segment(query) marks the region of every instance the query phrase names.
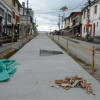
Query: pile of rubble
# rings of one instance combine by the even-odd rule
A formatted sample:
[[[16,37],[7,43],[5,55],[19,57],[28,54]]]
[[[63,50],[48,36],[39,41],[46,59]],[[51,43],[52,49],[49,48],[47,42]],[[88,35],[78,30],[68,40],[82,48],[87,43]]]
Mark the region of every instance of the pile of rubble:
[[[56,88],[62,87],[67,90],[68,90],[75,87],[79,87],[85,89],[86,89],[86,93],[90,95],[91,94],[96,95],[92,92],[94,91],[92,85],[91,87],[91,83],[87,83],[86,80],[85,80],[81,77],[75,76],[73,77],[67,77],[63,80],[55,80],[56,85],[57,84]],[[52,87],[53,87],[53,86],[52,85]]]

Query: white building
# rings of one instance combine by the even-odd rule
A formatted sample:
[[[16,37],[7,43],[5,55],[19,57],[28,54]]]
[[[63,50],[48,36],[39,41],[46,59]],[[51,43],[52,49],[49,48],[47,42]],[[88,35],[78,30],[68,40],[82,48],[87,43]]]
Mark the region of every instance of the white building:
[[[89,32],[90,36],[95,37],[96,36],[100,36],[100,0],[93,0],[95,1],[91,2],[91,4],[89,12],[90,18],[89,16],[91,27],[89,28]],[[88,15],[88,11],[86,10],[88,10],[88,6],[87,6],[81,11],[83,12],[82,19],[82,37],[85,37],[87,34],[87,29],[85,25],[87,24]]]
[[[65,22],[64,29],[69,29],[70,27],[70,17],[68,17],[64,19]]]
[[[0,16],[2,17],[2,21],[3,29],[2,28],[3,33],[8,34],[6,35],[11,35],[11,31],[12,21],[12,9],[2,0],[0,0]]]
[[[91,31],[91,36],[100,36],[100,0],[94,0],[94,2],[92,2],[90,9],[90,16],[91,26],[90,33]]]

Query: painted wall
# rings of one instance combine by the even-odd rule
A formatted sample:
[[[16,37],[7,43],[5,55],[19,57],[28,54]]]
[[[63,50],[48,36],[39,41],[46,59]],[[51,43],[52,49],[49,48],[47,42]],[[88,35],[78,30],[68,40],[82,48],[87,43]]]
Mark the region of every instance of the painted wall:
[[[100,1],[97,3],[93,4],[90,8],[90,21],[91,27],[89,28],[89,32],[91,36],[100,36]],[[86,8],[83,12],[82,19],[82,37],[85,37],[87,34],[87,30],[85,26],[87,23],[87,10]],[[94,13],[95,7],[96,5],[97,7],[97,13],[96,14]],[[85,13],[85,19],[84,16],[84,11]]]
[[[65,18],[65,23],[64,28],[65,28],[69,27],[70,23],[69,25],[70,21],[68,17],[66,20]]]
[[[91,37],[92,36],[100,36],[100,0],[99,2],[93,5],[90,9],[90,16],[92,27]],[[97,7],[97,14],[94,13],[94,9],[96,5]],[[94,30],[94,24],[95,26],[95,33]]]

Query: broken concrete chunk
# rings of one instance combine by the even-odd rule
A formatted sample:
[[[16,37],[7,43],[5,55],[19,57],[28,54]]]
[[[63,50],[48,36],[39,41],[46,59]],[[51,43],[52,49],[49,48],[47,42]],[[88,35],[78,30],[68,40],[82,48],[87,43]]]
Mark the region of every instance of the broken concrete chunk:
[[[58,84],[62,84],[63,82],[63,80],[55,80],[55,83]]]
[[[61,84],[62,87],[66,87],[70,86],[70,84],[64,83]]]
[[[91,94],[95,95],[93,92],[93,86],[92,88],[91,83],[87,83],[87,81],[83,79],[83,78],[76,75],[77,76],[72,77],[68,77],[68,76],[63,80],[55,80],[55,83],[59,85],[55,87],[57,88],[62,87],[66,90],[68,90],[75,87],[80,87],[84,89],[86,89],[86,93],[90,95]]]
[[[56,88],[59,88],[61,86],[56,86]]]
[[[79,82],[81,80],[76,80],[71,86],[72,88],[76,86]]]

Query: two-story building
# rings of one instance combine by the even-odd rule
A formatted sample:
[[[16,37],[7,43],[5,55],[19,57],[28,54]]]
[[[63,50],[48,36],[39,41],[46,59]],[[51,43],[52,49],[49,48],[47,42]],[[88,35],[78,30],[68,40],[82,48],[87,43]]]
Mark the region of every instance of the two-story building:
[[[64,29],[68,32],[69,32],[70,26],[70,17],[66,17],[64,20],[65,22]]]
[[[4,0],[12,10],[12,23],[14,26],[15,31],[14,29],[15,37],[18,38],[19,38],[19,28],[20,22],[19,24],[20,20],[19,22],[20,13],[20,9],[21,5],[19,1],[17,0]]]
[[[95,0],[91,2],[90,6],[91,7],[87,6],[83,9],[82,10],[83,15],[82,16],[82,36],[84,37],[88,34],[87,31],[86,25],[88,21],[88,13],[89,15],[89,22],[91,25],[91,26],[88,30],[90,31],[88,31],[90,35],[90,36],[95,37],[96,36],[100,36],[100,30],[99,32],[100,28],[100,0]],[[88,11],[89,8],[89,13]]]
[[[7,5],[9,4],[7,4],[2,0],[0,0],[0,15],[2,18],[2,34],[3,36],[8,35],[10,36],[12,32],[12,9]]]
[[[96,36],[100,36],[100,0],[93,0],[95,1],[91,2],[90,13],[90,22],[91,26],[90,31],[90,35],[94,37]]]
[[[65,31],[67,34],[72,35],[73,33],[74,37],[76,33],[79,33],[81,36],[82,30],[82,26],[81,22],[82,12],[72,12],[69,17],[65,18],[65,23],[64,28],[65,26]]]
[[[79,33],[81,37],[82,31],[82,21],[81,23],[82,12],[74,12],[76,13],[72,19],[73,26],[72,24],[73,32],[74,34],[78,33],[79,36]]]
[[[80,29],[81,31],[81,14],[83,13],[79,12],[73,12],[70,14],[71,19],[70,23],[71,21],[71,27],[70,25],[71,29],[71,32],[74,34],[78,33],[76,32],[81,33]]]

